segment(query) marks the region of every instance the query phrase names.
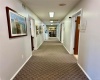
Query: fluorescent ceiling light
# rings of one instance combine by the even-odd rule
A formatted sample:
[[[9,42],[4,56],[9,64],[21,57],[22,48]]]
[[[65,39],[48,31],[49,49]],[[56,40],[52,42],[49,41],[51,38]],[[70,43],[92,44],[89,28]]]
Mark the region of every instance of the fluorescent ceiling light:
[[[50,17],[54,17],[54,12],[49,12]]]
[[[53,23],[53,21],[49,21],[52,23]]]

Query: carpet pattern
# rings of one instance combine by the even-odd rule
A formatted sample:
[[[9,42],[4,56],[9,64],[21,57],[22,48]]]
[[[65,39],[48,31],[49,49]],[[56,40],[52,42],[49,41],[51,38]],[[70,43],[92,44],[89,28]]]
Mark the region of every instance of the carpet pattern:
[[[15,80],[89,80],[78,66],[76,62],[77,62],[75,58],[74,59],[73,55],[68,54],[68,53],[60,42],[55,39],[53,40],[55,40],[54,42],[51,38],[49,41],[44,42],[40,48],[36,51],[33,52],[33,56],[31,58],[22,69],[17,75],[14,79]]]

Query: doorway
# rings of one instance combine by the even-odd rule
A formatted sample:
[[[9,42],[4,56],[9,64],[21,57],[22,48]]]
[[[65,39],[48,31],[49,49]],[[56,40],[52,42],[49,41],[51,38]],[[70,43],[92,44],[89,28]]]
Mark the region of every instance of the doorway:
[[[64,35],[65,29],[63,25],[65,24],[63,22],[61,25],[61,43],[64,43]]]
[[[30,26],[31,38],[31,48],[33,52],[34,48],[34,34],[33,32],[34,28],[33,30],[34,25],[33,27],[34,21],[34,20],[30,18]]]
[[[77,60],[78,58],[79,52],[78,54],[79,50],[79,34],[80,36],[79,32],[80,33],[79,29],[81,24],[82,13],[82,9],[78,10],[75,14],[73,14],[71,18],[72,22],[72,27],[71,36],[71,40],[70,53],[74,55]]]
[[[34,43],[33,40],[34,42],[34,37],[31,36],[31,48],[33,52],[34,48]]]
[[[56,37],[56,27],[49,27],[49,37]]]
[[[31,36],[30,35],[31,39],[31,47],[32,51],[35,50],[36,50],[36,31],[35,24],[35,20],[31,17],[29,15],[29,21],[30,25],[29,23],[30,28],[30,32]]]
[[[60,42],[62,39],[62,25],[61,23],[60,30]]]

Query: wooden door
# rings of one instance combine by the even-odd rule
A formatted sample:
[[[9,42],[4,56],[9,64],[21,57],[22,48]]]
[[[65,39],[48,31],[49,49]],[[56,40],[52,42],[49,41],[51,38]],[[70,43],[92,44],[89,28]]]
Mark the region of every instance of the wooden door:
[[[76,27],[75,36],[74,49],[74,54],[77,55],[78,53],[78,49],[79,37],[79,27],[78,29],[80,22],[80,16],[78,16],[76,22],[75,20],[76,24]]]
[[[32,52],[34,49],[34,45],[33,41],[34,37],[31,36],[31,44]]]

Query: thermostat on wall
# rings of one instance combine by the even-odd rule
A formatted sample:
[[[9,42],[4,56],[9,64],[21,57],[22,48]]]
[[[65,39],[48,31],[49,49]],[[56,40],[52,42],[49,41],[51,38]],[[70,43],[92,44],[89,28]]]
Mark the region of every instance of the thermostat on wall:
[[[87,20],[86,19],[82,19],[81,25],[80,29],[82,30],[86,30],[87,22]]]

